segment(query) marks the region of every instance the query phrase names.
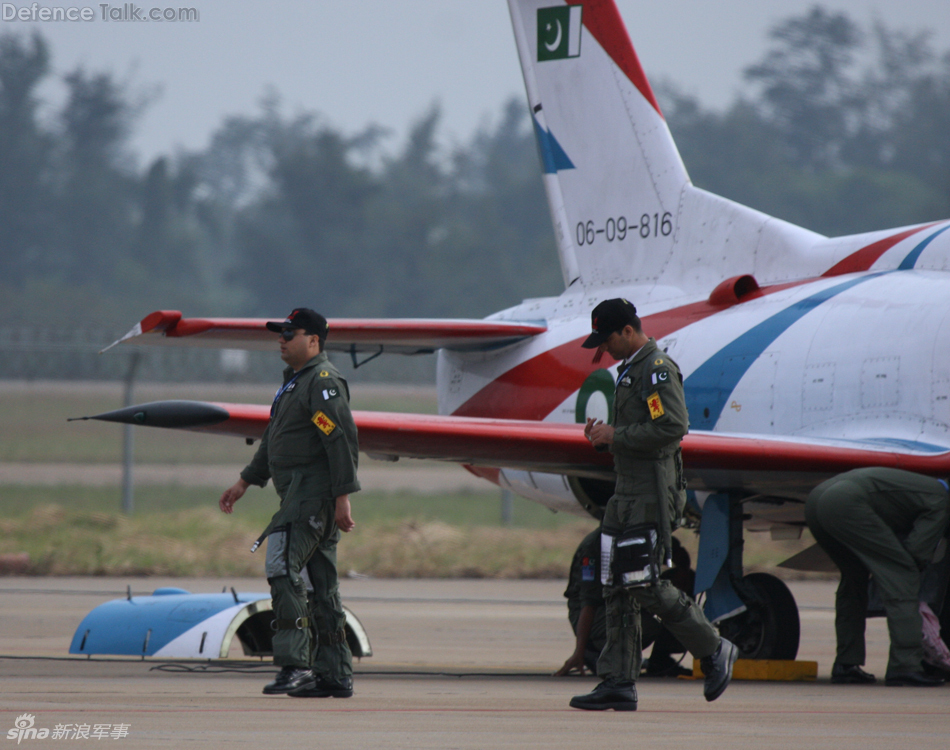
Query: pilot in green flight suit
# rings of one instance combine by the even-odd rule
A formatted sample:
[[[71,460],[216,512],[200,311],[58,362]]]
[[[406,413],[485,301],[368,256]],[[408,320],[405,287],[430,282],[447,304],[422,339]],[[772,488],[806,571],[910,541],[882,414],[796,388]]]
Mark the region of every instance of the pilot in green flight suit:
[[[840,684],[872,683],[876,678],[859,667],[865,663],[865,634],[869,577],[873,577],[884,605],[890,638],[890,652],[885,678],[885,685],[937,686],[945,680],[922,673],[922,624],[919,608],[921,574],[930,562],[940,539],[946,535],[950,510],[950,496],[944,481],[901,470],[877,467],[853,470],[837,476],[819,485],[810,493],[805,506],[806,521],[816,540],[841,570],[841,578],[836,597],[837,654],[832,670],[832,682]]]
[[[352,656],[345,637],[345,617],[340,600],[335,549],[342,529],[346,533],[354,527],[348,495],[361,489],[356,474],[358,459],[357,431],[350,411],[347,383],[322,351],[327,332],[326,320],[314,311],[298,307],[284,322],[268,322],[268,329],[280,332],[281,357],[288,365],[272,407],[271,417],[254,458],[241,473],[241,479],[224,493],[218,505],[228,514],[250,484],[263,486],[272,478],[282,504],[258,541],[267,538],[266,574],[271,587],[275,630],[273,639],[274,663],[282,668],[275,681],[264,687],[264,694],[289,694],[300,697],[352,696]]]
[[[612,451],[617,477],[615,491],[607,505],[603,522],[602,556],[620,559],[620,546],[637,527],[652,523],[652,531],[640,537],[653,540],[648,555],[670,564],[672,528],[678,523],[685,503],[685,482],[679,445],[689,426],[681,375],[676,364],[643,333],[634,305],[620,298],[603,301],[592,312],[592,334],[582,343],[585,348],[598,348],[598,357],[605,352],[621,362],[615,391],[612,426],[588,418],[585,433],[595,448]],[[607,612],[607,641],[596,667],[602,681],[591,694],[573,697],[570,706],[590,710],[636,710],[637,700],[634,683],[641,666],[640,607],[659,618],[661,622],[701,662],[706,679],[703,693],[708,701],[716,700],[727,687],[738,652],[733,643],[721,638],[692,599],[669,581],[659,577],[643,586],[638,580],[628,583],[619,580],[623,571],[612,565],[610,571],[603,571]]]

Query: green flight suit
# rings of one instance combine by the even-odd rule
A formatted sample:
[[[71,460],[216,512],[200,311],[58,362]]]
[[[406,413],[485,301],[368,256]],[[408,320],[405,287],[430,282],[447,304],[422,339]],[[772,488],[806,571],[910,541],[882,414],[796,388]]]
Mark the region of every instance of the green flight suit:
[[[805,505],[806,521],[816,540],[841,570],[841,579],[836,596],[837,663],[847,666],[865,664],[865,635],[869,576],[873,576],[884,605],[890,638],[890,647],[887,674],[920,672],[923,656],[921,618],[919,612],[921,573],[931,560],[940,539],[946,532],[950,510],[950,495],[938,480],[902,470],[886,468],[855,469],[819,484],[810,494]]]
[[[630,360],[619,365],[613,412],[614,439],[611,448],[617,474],[615,493],[608,502],[602,526],[604,534],[616,536],[642,523],[657,523],[663,560],[669,560],[671,552],[671,530],[679,523],[685,503],[685,479],[679,445],[689,426],[681,375],[675,362],[657,347],[654,339],[650,339]],[[597,665],[597,675],[610,683],[633,683],[640,670],[642,661],[640,607],[651,613],[697,658],[709,656],[719,647],[720,637],[695,602],[666,579],[661,579],[652,585],[636,588],[605,586],[607,640]]]
[[[600,555],[601,533],[599,527],[586,536],[578,546],[571,563],[567,588],[563,594],[567,600],[569,622],[576,636],[581,611],[586,606],[594,607],[594,617],[584,656],[585,665],[595,671],[594,666],[604,645],[606,636],[606,613],[600,576]]]
[[[285,368],[283,389],[276,398],[271,418],[254,457],[240,475],[246,482],[263,487],[272,478],[282,504],[261,537],[267,537],[266,574],[271,587],[273,610],[277,627],[273,639],[274,663],[279,666],[312,667],[319,676],[339,681],[352,675],[352,656],[345,638],[345,617],[340,600],[335,548],[341,534],[335,522],[336,497],[359,491],[357,431],[349,407],[349,393],[346,381],[323,353],[318,354],[296,373],[290,368]]]

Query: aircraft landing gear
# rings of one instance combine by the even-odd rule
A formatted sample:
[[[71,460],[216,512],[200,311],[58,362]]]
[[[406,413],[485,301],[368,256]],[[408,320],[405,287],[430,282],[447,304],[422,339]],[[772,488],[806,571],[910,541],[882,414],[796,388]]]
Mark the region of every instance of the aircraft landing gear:
[[[696,586],[696,592],[706,592],[705,613],[712,622],[718,625],[721,634],[739,647],[742,658],[755,659],[793,660],[797,655],[800,638],[800,622],[797,605],[787,586],[776,577],[763,573],[753,573],[743,576],[742,562],[743,544],[743,522],[741,501],[724,493],[709,495],[703,506]]]
[[[765,573],[752,573],[745,576],[736,588],[746,608],[744,612],[719,622],[720,633],[738,646],[741,658],[756,659],[794,660],[797,655],[800,638],[800,623],[797,605],[789,589],[780,579]]]

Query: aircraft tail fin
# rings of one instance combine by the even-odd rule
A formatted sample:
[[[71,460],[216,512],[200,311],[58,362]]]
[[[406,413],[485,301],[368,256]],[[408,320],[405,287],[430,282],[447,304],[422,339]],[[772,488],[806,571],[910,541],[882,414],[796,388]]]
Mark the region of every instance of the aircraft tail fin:
[[[614,1],[608,0],[508,0],[539,151],[566,286],[578,283],[584,287],[664,284],[685,290],[709,288],[730,273],[749,273],[750,257],[730,257],[728,247],[749,249],[767,240],[768,254],[820,237],[693,187],[656,98],[640,64]]]
[[[565,282],[568,286],[579,279],[596,284],[605,273],[615,283],[620,270],[656,243],[669,244],[680,195],[689,178],[613,0],[560,4],[547,0],[508,0],[543,168]]]

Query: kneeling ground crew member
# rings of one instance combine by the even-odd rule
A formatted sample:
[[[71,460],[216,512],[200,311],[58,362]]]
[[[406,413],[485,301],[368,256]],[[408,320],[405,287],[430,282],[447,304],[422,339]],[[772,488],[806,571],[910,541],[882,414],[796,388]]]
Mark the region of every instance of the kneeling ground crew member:
[[[273,403],[270,420],[254,457],[234,485],[223,493],[218,506],[227,514],[251,483],[262,487],[272,478],[282,504],[259,540],[267,539],[266,574],[271,587],[275,630],[273,640],[274,663],[282,667],[276,679],[264,687],[264,694],[290,694],[301,697],[349,697],[353,694],[351,653],[345,637],[345,617],[340,599],[336,562],[336,547],[341,531],[348,532],[356,525],[351,517],[349,495],[361,489],[356,476],[358,457],[357,431],[350,412],[348,385],[322,350],[327,334],[327,321],[315,311],[298,307],[284,322],[267,322],[267,328],[278,333],[281,357],[288,366]]]
[[[836,596],[836,618],[837,654],[832,670],[832,683],[843,684],[875,683],[875,677],[860,668],[865,662],[865,638],[869,576],[874,578],[884,606],[890,639],[890,652],[885,678],[885,685],[938,686],[945,680],[923,673],[922,623],[919,608],[921,574],[932,559],[939,540],[946,534],[950,510],[950,496],[944,481],[891,468],[868,468],[849,471],[818,485],[808,496],[805,507],[806,522],[817,542],[841,570],[841,579]]]
[[[601,531],[599,527],[586,536],[579,545],[572,560],[567,588],[564,593],[568,607],[568,617],[575,636],[575,650],[554,676],[566,676],[576,672],[583,676],[585,669],[596,675],[596,663],[606,641],[606,610],[600,571]],[[693,670],[683,668],[672,658],[671,653],[681,653],[685,650],[668,630],[651,614],[641,618],[643,648],[653,644],[653,650],[645,665],[645,675],[653,677],[691,675]],[[674,567],[664,571],[661,577],[668,579],[680,589],[688,593],[694,589],[695,574],[690,567],[690,556],[674,536],[672,556]]]
[[[612,451],[617,475],[615,493],[607,503],[603,522],[602,559],[619,560],[635,547],[656,562],[654,580],[621,579],[627,574],[618,568],[602,569],[607,612],[607,641],[596,668],[602,681],[591,694],[573,697],[570,706],[590,710],[637,710],[635,679],[641,668],[640,608],[654,615],[701,663],[705,676],[704,694],[708,702],[717,699],[727,687],[738,651],[734,644],[720,637],[701,610],[689,596],[658,575],[659,561],[670,563],[671,528],[679,522],[685,502],[685,482],[679,445],[689,426],[681,375],[675,363],[644,334],[634,306],[624,298],[604,301],[592,310],[592,332],[582,346],[599,350],[596,360],[605,352],[621,362],[614,395],[613,426],[589,419],[584,432],[595,448]]]
[[[575,671],[583,675],[585,668],[596,673],[596,663],[606,639],[606,614],[600,579],[600,558],[601,530],[597,528],[586,536],[579,545],[574,555],[569,573],[568,586],[564,594],[567,599],[569,621],[575,634],[575,650],[554,676],[565,676]]]

